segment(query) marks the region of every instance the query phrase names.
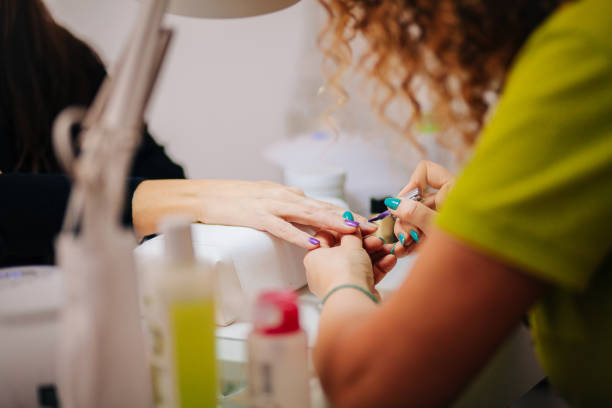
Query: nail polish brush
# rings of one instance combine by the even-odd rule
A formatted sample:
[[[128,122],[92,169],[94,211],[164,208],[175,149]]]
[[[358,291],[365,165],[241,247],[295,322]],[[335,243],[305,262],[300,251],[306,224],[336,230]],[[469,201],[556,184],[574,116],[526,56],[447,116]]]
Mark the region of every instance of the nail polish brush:
[[[420,194],[419,188],[415,188],[407,193],[406,195],[402,196],[402,198],[410,199],[416,201],[422,201],[422,198]],[[368,222],[372,222],[381,220],[391,215],[390,211],[388,210],[381,213],[375,217],[371,219],[368,220]]]

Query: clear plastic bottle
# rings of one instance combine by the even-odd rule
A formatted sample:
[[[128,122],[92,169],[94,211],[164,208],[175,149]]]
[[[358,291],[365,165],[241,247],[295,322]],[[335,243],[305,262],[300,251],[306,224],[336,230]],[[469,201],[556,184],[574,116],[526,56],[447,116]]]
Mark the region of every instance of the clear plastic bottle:
[[[300,327],[299,318],[298,299],[294,291],[271,291],[263,293],[258,297],[254,310],[254,327],[248,341],[249,363],[248,389],[249,393],[249,407],[254,408],[310,408],[310,398],[307,335]]]
[[[152,315],[147,319],[152,336],[151,369],[155,404],[158,408],[216,407],[218,390],[216,368],[215,343],[215,320],[212,271],[196,261],[194,254],[189,220],[184,217],[173,216],[163,220],[159,230],[164,233],[165,247],[165,259],[160,266],[155,284],[155,303]]]

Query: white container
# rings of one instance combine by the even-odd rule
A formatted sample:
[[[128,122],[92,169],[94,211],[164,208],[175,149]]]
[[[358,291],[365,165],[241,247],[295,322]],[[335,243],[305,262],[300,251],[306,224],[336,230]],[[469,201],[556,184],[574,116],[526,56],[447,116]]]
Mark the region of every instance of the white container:
[[[254,313],[254,327],[248,341],[249,367],[248,385],[249,399],[249,408],[310,408],[310,399],[307,334],[300,328],[297,296],[291,291],[270,291],[260,295],[256,303]]]
[[[248,318],[248,307],[262,290],[281,287],[297,289],[306,285],[306,280],[303,259],[307,251],[262,231],[244,227],[196,224],[192,224],[191,229],[195,254],[198,261],[214,272],[217,320],[217,324],[224,326],[242,318]],[[151,292],[152,275],[163,256],[166,238],[163,234],[145,242],[136,249],[136,257],[139,267],[143,297]]]
[[[333,199],[345,201],[344,191],[346,180],[346,174],[345,170],[339,167],[320,166],[311,168],[284,168],[284,183],[289,186],[301,188],[307,196],[321,200],[326,201]],[[343,206],[348,208],[348,205]]]

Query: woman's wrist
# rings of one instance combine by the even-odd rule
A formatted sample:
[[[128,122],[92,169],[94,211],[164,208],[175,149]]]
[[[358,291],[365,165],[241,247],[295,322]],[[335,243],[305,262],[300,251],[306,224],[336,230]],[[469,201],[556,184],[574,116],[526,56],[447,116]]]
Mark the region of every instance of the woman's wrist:
[[[330,297],[336,293],[343,290],[349,290],[356,291],[368,297],[374,304],[378,304],[379,300],[375,293],[369,289],[366,285],[351,283],[344,283],[331,287],[321,300],[321,306],[323,306]]]
[[[136,234],[140,237],[153,234],[157,232],[157,225],[160,219],[169,214],[183,214],[191,217],[195,221],[200,220],[200,209],[198,203],[199,201],[193,185],[194,181],[188,180],[145,180],[136,189],[132,198],[132,209],[133,227]]]

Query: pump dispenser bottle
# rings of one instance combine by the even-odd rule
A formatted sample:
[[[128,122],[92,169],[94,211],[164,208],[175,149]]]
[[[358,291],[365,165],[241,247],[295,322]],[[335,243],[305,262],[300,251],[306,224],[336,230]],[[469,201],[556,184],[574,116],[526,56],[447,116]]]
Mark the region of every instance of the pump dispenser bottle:
[[[155,317],[148,322],[152,333],[152,348],[151,363],[155,403],[157,407],[216,407],[217,397],[217,387],[215,345],[215,319],[213,293],[213,272],[197,262],[194,255],[189,218],[179,216],[171,216],[164,219],[160,226],[160,232],[164,233],[165,249],[165,258],[159,271],[155,286]]]
[[[306,333],[300,328],[299,318],[298,299],[293,291],[269,291],[261,294],[257,299],[254,310],[254,327],[248,341],[249,365],[249,407],[254,408],[310,408],[309,376]]]

